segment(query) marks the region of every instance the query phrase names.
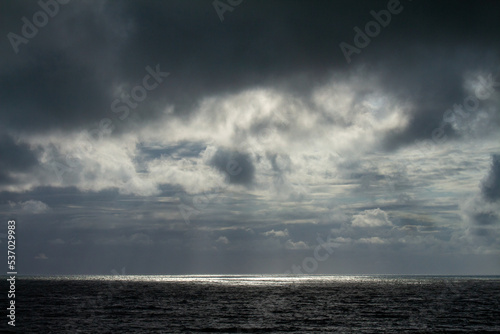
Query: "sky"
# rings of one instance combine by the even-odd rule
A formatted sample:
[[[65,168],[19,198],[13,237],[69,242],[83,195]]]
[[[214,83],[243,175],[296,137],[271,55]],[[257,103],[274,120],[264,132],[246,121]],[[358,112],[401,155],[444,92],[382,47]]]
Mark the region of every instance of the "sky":
[[[274,0],[124,1],[0,1],[0,183],[1,246],[6,247],[7,220],[16,219],[17,269],[19,274],[283,274],[500,274],[500,40],[499,1],[282,1]]]

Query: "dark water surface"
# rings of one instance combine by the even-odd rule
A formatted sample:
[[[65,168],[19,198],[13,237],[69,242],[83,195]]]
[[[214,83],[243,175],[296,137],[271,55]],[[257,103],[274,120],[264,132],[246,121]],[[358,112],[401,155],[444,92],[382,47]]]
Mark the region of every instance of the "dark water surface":
[[[296,277],[273,276],[116,276],[18,277],[16,287],[16,332],[25,333],[477,333],[500,333],[500,277],[434,277],[412,276],[318,276]],[[2,329],[6,328],[7,301],[4,295],[4,310]],[[2,291],[8,291],[6,283],[2,283]]]

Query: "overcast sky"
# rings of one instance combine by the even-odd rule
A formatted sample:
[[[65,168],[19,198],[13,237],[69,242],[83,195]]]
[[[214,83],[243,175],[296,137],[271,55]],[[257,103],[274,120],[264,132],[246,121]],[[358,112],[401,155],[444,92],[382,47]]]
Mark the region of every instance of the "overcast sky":
[[[6,220],[17,219],[17,272],[24,274],[191,274],[199,273],[416,274],[500,274],[500,3],[496,1],[252,1],[248,0],[152,1],[40,1],[0,1],[0,109],[0,214],[5,226],[0,242],[6,248]]]

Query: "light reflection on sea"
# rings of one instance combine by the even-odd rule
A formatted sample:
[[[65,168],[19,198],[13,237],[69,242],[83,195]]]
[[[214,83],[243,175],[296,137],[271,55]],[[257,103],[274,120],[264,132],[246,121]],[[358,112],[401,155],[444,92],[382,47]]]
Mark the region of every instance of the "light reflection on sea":
[[[444,280],[448,282],[467,279],[483,280],[500,279],[500,276],[452,276],[430,275],[266,275],[180,275],[125,275],[117,274],[115,275],[69,275],[47,276],[29,276],[19,277],[23,279],[56,280],[81,280],[104,281],[156,282],[211,284],[238,285],[277,285],[290,284],[313,283],[320,283],[324,284],[338,282],[350,282],[354,283],[371,282],[387,282],[385,283],[397,282],[407,284],[422,284],[431,280],[435,281]]]

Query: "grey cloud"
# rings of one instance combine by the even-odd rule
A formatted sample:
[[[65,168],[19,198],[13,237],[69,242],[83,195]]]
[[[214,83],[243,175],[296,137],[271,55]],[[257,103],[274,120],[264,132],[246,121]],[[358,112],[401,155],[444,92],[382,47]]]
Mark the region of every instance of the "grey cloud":
[[[500,218],[493,212],[483,212],[475,214],[472,218],[478,225],[482,226],[493,225],[499,222],[500,222]]]
[[[209,164],[227,176],[229,183],[250,186],[254,180],[255,168],[252,162],[251,158],[248,154],[219,148],[214,154],[212,158],[210,159]]]
[[[466,234],[475,242],[482,245],[489,245],[491,248],[498,244],[498,239],[500,235],[500,208],[498,200],[500,199],[500,154],[492,154],[490,168],[486,176],[480,184],[479,193],[464,204],[462,208],[463,215],[468,226]]]
[[[28,201],[16,203],[12,202],[9,202],[9,205],[14,208],[18,207],[21,211],[34,214],[44,213],[50,209],[46,204],[40,201],[36,200],[28,200]]]
[[[476,169],[492,146],[485,137],[499,132],[498,93],[480,104],[486,116],[471,115],[466,122],[477,125],[477,153],[465,150],[456,152],[459,161],[438,166],[437,161],[424,161],[403,148],[417,140],[432,139],[432,131],[443,124],[443,113],[471,93],[463,85],[467,72],[493,73],[499,62],[499,2],[400,1],[405,9],[348,64],[339,48],[339,42],[353,43],[355,25],[361,27],[374,18],[368,13],[386,8],[388,1],[245,1],[221,23],[210,1],[144,1],[119,2],[71,1],[15,55],[6,36],[9,31],[19,33],[23,16],[29,17],[40,8],[36,1],[0,1],[0,58],[0,130],[10,135],[0,136],[0,184],[10,186],[19,182],[14,173],[33,177],[24,183],[53,186],[36,188],[4,187],[0,195],[1,214],[23,218],[18,230],[25,240],[26,273],[109,273],[110,269],[127,266],[127,271],[141,273],[260,272],[283,271],[312,252],[286,252],[286,248],[315,247],[317,235],[333,234],[348,254],[335,255],[335,262],[323,271],[384,271],[361,250],[373,246],[395,251],[394,255],[378,258],[387,262],[386,272],[429,271],[426,260],[454,247],[454,239],[464,236],[458,221],[457,199],[485,173]],[[49,163],[77,147],[75,132],[97,128],[101,119],[110,118],[115,129],[112,136],[127,135],[131,145],[113,146],[119,139],[95,141],[111,157],[123,156],[116,161],[95,154],[81,155],[80,164],[65,175],[62,184],[36,169],[38,162]],[[499,157],[494,155],[491,170],[481,185],[481,197],[462,213],[473,233],[493,236],[500,212],[496,209],[499,197]],[[148,65],[172,74],[123,119],[111,110],[111,103],[142,83]],[[218,187],[206,207],[196,206],[192,194],[211,187],[212,174],[205,162],[237,186],[226,193]],[[408,124],[393,122],[383,112],[365,115],[364,103],[380,93],[391,116],[408,118]],[[279,196],[252,185],[269,180],[270,173],[287,196]],[[467,146],[463,130],[446,123],[444,130],[449,140]],[[121,190],[150,182],[159,192],[126,192]],[[179,203],[196,209],[187,225],[178,210]],[[395,171],[394,163],[403,156],[415,165]],[[329,149],[345,154],[346,158],[317,159],[326,156]],[[328,104],[315,103],[317,90],[324,90]],[[217,149],[205,141],[213,126]],[[236,145],[247,136],[260,147]],[[269,92],[281,102],[271,101],[254,91]],[[456,252],[456,267],[462,272],[462,252]],[[225,103],[241,93],[234,109]],[[499,250],[493,238],[484,251]],[[409,267],[398,271],[392,260]],[[42,251],[47,261],[33,260]],[[336,103],[346,95],[345,109]],[[101,176],[102,188],[91,181]],[[449,151],[437,160],[451,159]],[[28,211],[41,210],[44,214],[36,216]],[[407,261],[412,253],[420,260]],[[335,208],[326,214],[328,202]],[[442,258],[434,265],[446,264]]]
[[[288,237],[289,235],[288,231],[285,227],[285,229],[281,231],[279,230],[276,231],[273,229],[269,231],[267,231],[263,233],[262,234],[266,236],[275,237]]]
[[[401,101],[410,103],[412,106],[409,114],[410,122],[405,128],[391,131],[382,139],[386,149],[395,149],[412,143],[416,140],[432,140],[437,144],[457,138],[461,136],[450,124],[443,121],[445,112],[453,109],[454,105],[464,105],[464,101],[470,97],[476,97],[464,90],[464,77],[468,71],[478,71],[483,70],[490,74],[498,65],[497,61],[489,58],[487,48],[478,53],[472,53],[473,45],[448,46],[457,52],[453,55],[448,57],[445,46],[437,46],[418,52],[411,49],[403,50],[403,60],[394,60],[393,65],[387,65],[387,70],[391,68],[400,75],[395,76],[387,72],[383,73],[383,85]],[[477,111],[468,113],[467,119],[459,119],[463,122],[472,122],[477,115]],[[478,104],[481,108],[485,103],[476,98]],[[439,76],[433,75],[439,71]],[[438,132],[441,127],[443,133]]]
[[[173,158],[194,157],[199,156],[206,147],[206,143],[192,142],[181,142],[169,147],[145,147],[140,144],[141,153],[144,154],[147,159],[152,159],[157,158],[163,155],[170,156]]]
[[[285,154],[279,154],[273,153],[275,154],[268,154],[268,158],[271,163],[272,169],[275,173],[281,174],[286,172],[290,172],[292,168],[291,163],[292,165],[291,160],[289,156]]]
[[[141,104],[136,111],[143,121],[155,119],[168,104],[175,105],[175,115],[182,116],[190,113],[202,97],[224,94],[255,86],[277,85],[304,96],[317,85],[325,81],[332,72],[345,73],[358,67],[381,76],[383,85],[402,101],[426,102],[412,110],[412,122],[401,132],[388,134],[385,142],[388,147],[427,137],[440,122],[441,112],[464,98],[460,79],[465,69],[482,67],[488,69],[495,60],[486,49],[499,50],[496,34],[499,23],[493,15],[497,4],[444,2],[439,5],[428,2],[413,3],[402,1],[404,11],[392,19],[391,23],[351,64],[347,64],[338,46],[341,41],[352,43],[354,26],[362,26],[371,19],[370,11],[386,8],[386,1],[334,2],[253,1],[242,5],[221,25],[210,0],[196,2],[176,1],[162,2],[152,1],[94,4],[90,2],[75,2],[61,7],[60,13],[43,28],[16,57],[7,39],[3,39],[6,60],[15,64],[16,72],[4,69],[0,77],[1,97],[5,110],[16,111],[3,114],[3,123],[16,128],[44,131],[50,128],[68,129],[92,125],[105,117],[116,119],[109,105],[117,97],[112,88],[121,84],[126,93],[143,78],[145,66],[159,64],[163,70],[172,72],[172,77]],[[34,3],[2,4],[2,12],[11,13],[0,29],[3,34],[20,29],[22,16],[28,16],[40,8]],[[116,126],[121,128],[122,122],[116,121]]]
[[[481,192],[484,197],[489,201],[496,201],[500,199],[500,154],[493,154],[492,159],[491,168],[486,178],[481,185]]]
[[[22,143],[16,143],[9,135],[0,135],[0,184],[9,184],[16,183],[16,180],[9,174],[12,173],[27,172],[38,163],[37,154],[27,145]]]
[[[111,114],[109,106],[112,100],[112,88],[115,81],[123,80],[114,60],[119,50],[118,40],[124,40],[120,35],[120,25],[116,19],[120,7],[107,8],[83,1],[70,3],[60,7],[59,13],[44,26],[38,32],[26,45],[22,44],[18,54],[14,54],[8,39],[3,40],[3,56],[11,64],[11,68],[2,68],[0,76],[1,97],[3,108],[6,112],[1,114],[2,123],[10,128],[33,131],[47,131],[51,129],[62,129],[67,130],[85,126],[89,127],[95,122]],[[41,10],[36,2],[22,1],[8,4],[8,19],[2,26],[2,34],[9,32],[21,34],[22,17],[27,17],[29,21],[34,13]]]

